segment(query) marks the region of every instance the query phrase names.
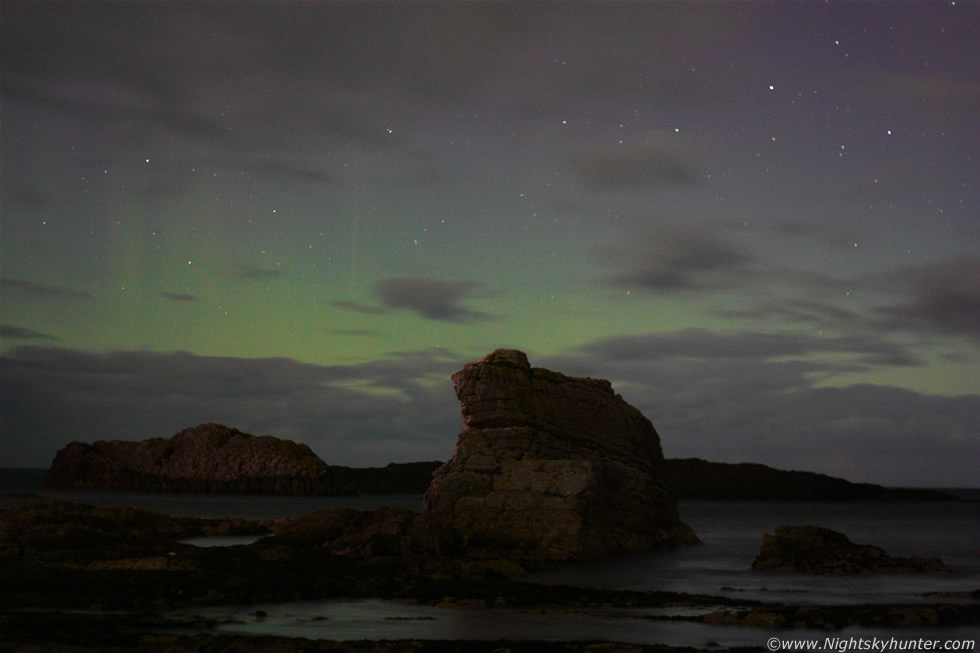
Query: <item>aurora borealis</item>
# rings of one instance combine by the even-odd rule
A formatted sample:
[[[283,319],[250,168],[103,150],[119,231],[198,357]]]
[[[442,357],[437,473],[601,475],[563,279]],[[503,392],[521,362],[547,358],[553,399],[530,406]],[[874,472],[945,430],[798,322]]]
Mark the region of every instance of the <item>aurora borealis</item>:
[[[449,458],[458,430],[458,411],[448,375],[498,346],[523,349],[535,366],[606,379],[655,423],[667,456],[755,462],[893,485],[975,486],[980,416],[980,214],[977,107],[980,103],[980,3],[355,2],[3,2],[0,6],[0,467],[44,467],[69,440],[164,438],[204,420],[307,442],[328,463],[356,465]]]

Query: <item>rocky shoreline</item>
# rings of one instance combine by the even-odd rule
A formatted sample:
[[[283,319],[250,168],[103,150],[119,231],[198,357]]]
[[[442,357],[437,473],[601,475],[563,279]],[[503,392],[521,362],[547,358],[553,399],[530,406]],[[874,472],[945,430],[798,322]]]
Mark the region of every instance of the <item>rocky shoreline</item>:
[[[430,651],[466,650],[643,651],[692,649],[575,642],[568,643],[404,641],[355,644],[214,633],[216,622],[177,616],[181,609],[223,605],[250,605],[316,599],[385,599],[446,608],[484,606],[500,610],[590,610],[621,608],[642,612],[640,618],[769,628],[837,630],[853,626],[940,628],[980,625],[980,592],[963,597],[938,597],[923,603],[820,606],[671,592],[651,592],[537,584],[521,580],[522,572],[560,564],[546,561],[470,560],[461,557],[421,555],[362,547],[338,553],[338,546],[323,546],[323,530],[371,518],[338,509],[332,526],[320,515],[269,521],[173,518],[132,508],[107,509],[47,500],[27,500],[0,514],[0,576],[5,582],[0,597],[0,650],[94,651],[99,650],[194,651],[297,650]],[[229,534],[277,532],[248,545],[204,548],[182,543],[178,540],[201,534]],[[687,616],[665,616],[657,611],[687,609]]]
[[[623,618],[831,632],[852,626],[938,628],[980,625],[980,606],[974,593],[964,597],[937,596],[913,604],[805,605],[671,591],[645,591],[538,584],[524,580],[525,573],[622,554],[698,544],[698,537],[680,518],[673,483],[653,424],[615,393],[608,381],[570,377],[530,366],[524,353],[499,349],[452,375],[464,425],[451,458],[432,473],[421,513],[392,507],[366,511],[338,508],[318,510],[298,517],[266,520],[178,518],[134,508],[106,508],[29,496],[0,514],[0,651],[591,651],[677,651],[694,649],[602,642],[408,640],[346,642],[219,633],[220,620],[186,616],[181,610],[328,600],[379,599],[452,610],[481,609],[593,614],[620,609]],[[327,465],[305,445],[246,434],[218,424],[203,424],[166,439],[119,443],[71,444],[59,453],[47,477],[48,486],[182,492],[228,492],[323,495],[354,480]],[[898,569],[911,573],[955,573],[937,561],[890,558],[875,546],[851,544],[845,535],[811,527],[782,528],[764,541],[757,568],[806,573],[877,573]],[[199,548],[183,541],[194,536],[266,535],[249,544]],[[810,486],[844,487],[806,474],[793,477]],[[722,475],[741,479],[746,468],[726,469]],[[404,488],[424,464],[400,477]],[[702,476],[718,470],[693,463]],[[819,568],[810,564],[815,550],[822,555]]]

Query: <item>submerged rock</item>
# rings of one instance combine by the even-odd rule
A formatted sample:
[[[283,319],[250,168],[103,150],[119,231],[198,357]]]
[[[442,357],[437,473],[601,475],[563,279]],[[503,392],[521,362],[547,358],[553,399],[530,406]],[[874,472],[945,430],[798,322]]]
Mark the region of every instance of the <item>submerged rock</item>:
[[[498,350],[456,372],[452,378],[462,413],[462,429],[452,458],[436,471],[424,500],[425,512],[450,524],[469,557],[511,557],[554,560],[597,557],[697,541],[696,534],[679,519],[676,499],[662,478],[663,457],[659,437],[650,421],[613,391],[609,381],[573,377],[531,366],[524,353],[514,350]]]
[[[780,526],[775,529],[775,534],[764,534],[759,554],[752,565],[752,569],[783,572],[798,572],[823,575],[849,575],[879,573],[933,573],[951,571],[937,558],[912,557],[908,558],[890,556],[879,547],[853,543],[846,535],[830,529],[814,526]]]
[[[43,487],[61,489],[88,489],[211,493],[230,492],[290,495],[329,494],[332,486],[330,468],[304,444],[269,436],[254,436],[216,423],[207,423],[179,432],[168,439],[154,438],[138,442],[122,441],[100,441],[90,444],[73,442],[59,451],[42,482]]]

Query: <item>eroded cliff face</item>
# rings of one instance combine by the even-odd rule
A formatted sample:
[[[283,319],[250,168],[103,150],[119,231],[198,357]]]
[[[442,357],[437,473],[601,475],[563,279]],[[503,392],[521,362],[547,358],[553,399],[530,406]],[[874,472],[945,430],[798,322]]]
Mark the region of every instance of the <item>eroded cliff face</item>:
[[[552,560],[592,558],[697,541],[696,535],[678,517],[676,499],[662,480],[663,457],[659,437],[650,421],[613,391],[609,381],[573,377],[531,366],[524,353],[514,350],[498,350],[458,371],[452,378],[462,413],[462,429],[452,458],[436,472],[424,500],[425,512],[449,522],[470,558],[510,556]]]
[[[92,489],[208,493],[231,492],[294,495],[328,493],[331,486],[330,468],[305,445],[269,436],[254,436],[216,423],[206,423],[180,432],[168,439],[154,438],[137,442],[119,441],[99,441],[89,444],[74,441],[58,452],[43,482],[44,487],[64,489]]]

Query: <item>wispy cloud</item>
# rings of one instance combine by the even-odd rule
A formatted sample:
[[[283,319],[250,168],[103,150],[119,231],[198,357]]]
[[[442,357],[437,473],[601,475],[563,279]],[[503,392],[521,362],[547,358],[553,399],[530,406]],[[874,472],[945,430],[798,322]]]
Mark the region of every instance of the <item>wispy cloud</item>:
[[[883,289],[901,292],[905,298],[895,304],[878,306],[874,309],[878,326],[894,330],[924,330],[936,333],[963,335],[980,341],[980,258],[973,255],[962,255],[932,264],[903,267],[875,277],[871,283]]]
[[[459,413],[448,376],[459,367],[458,357],[444,350],[397,353],[362,365],[320,366],[282,358],[247,359],[144,351],[89,352],[55,347],[20,347],[0,361],[3,392],[0,397],[0,460],[10,466],[48,466],[56,451],[72,440],[124,439],[133,440],[170,435],[190,425],[208,421],[221,422],[255,434],[271,434],[308,443],[327,463],[365,466],[407,461],[446,459],[451,455],[458,430]],[[432,378],[444,380],[433,385]]]
[[[366,304],[349,300],[337,300],[328,302],[328,305],[358,313],[370,315],[378,315],[390,312],[386,308],[374,305]]]
[[[407,278],[392,278],[381,281],[376,285],[375,290],[381,302],[389,308],[410,310],[428,319],[460,323],[491,320],[493,316],[484,312],[468,309],[460,305],[460,302],[472,297],[483,289],[482,284],[468,281],[450,281]]]
[[[0,456],[8,464],[44,467],[69,440],[136,439],[169,435],[198,422],[219,421],[256,434],[268,433],[305,442],[329,463],[366,466],[422,459],[447,459],[452,453],[459,427],[459,408],[448,376],[468,361],[455,352],[436,349],[397,353],[364,364],[321,366],[281,358],[245,359],[143,351],[92,352],[48,347],[21,347],[0,361],[3,390],[0,397]],[[694,456],[726,462],[760,462],[788,469],[807,469],[872,483],[972,484],[979,395],[934,396],[877,384],[841,388],[814,387],[813,374],[841,363],[807,362],[799,358],[824,346],[800,337],[753,333],[727,335],[697,330],[637,339],[597,341],[559,357],[531,358],[532,365],[576,375],[611,379],[616,390],[654,422],[668,457]],[[874,343],[838,340],[826,345],[865,356],[876,354]],[[910,474],[908,460],[915,460],[917,472]],[[742,355],[724,355],[729,347]]]
[[[907,346],[887,342],[879,337],[846,336],[836,337],[823,337],[791,332],[735,331],[716,331],[698,328],[688,328],[677,331],[644,335],[613,337],[595,341],[581,349],[605,361],[654,360],[678,359],[693,360],[748,359],[764,360],[791,357],[804,357],[812,354],[827,353],[854,355],[860,360],[881,364],[904,366],[920,364]],[[841,365],[849,368],[854,364],[847,359],[837,358]]]
[[[66,300],[87,299],[91,297],[90,293],[59,286],[55,286],[8,278],[1,278],[0,287],[4,293],[10,293],[31,299],[50,300]]]
[[[915,355],[900,345],[879,342],[876,338],[811,338],[800,334],[730,333],[695,329],[663,334],[598,340],[568,354],[531,363],[573,374],[611,379],[615,389],[651,419],[660,434],[667,457],[697,457],[726,462],[759,462],[786,469],[802,469],[842,476],[851,480],[891,484],[972,485],[972,449],[977,434],[975,414],[980,408],[980,393],[948,397],[871,384],[820,388],[827,379],[843,372],[866,371],[878,367],[916,364]],[[916,469],[910,473],[908,460],[916,460]]]
[[[375,329],[328,329],[327,332],[338,335],[357,337],[375,337],[381,334]]]
[[[159,293],[160,296],[171,301],[182,302],[195,302],[199,301],[196,296],[189,294],[168,292],[164,291]]]
[[[636,237],[630,242],[595,249],[594,253],[605,267],[617,269],[603,278],[604,284],[655,293],[664,293],[722,288],[743,282],[752,270],[753,256],[737,243],[705,229],[678,225],[663,225],[656,232]]]
[[[33,329],[4,324],[0,326],[0,338],[6,339],[30,341],[57,341],[59,338]]]

